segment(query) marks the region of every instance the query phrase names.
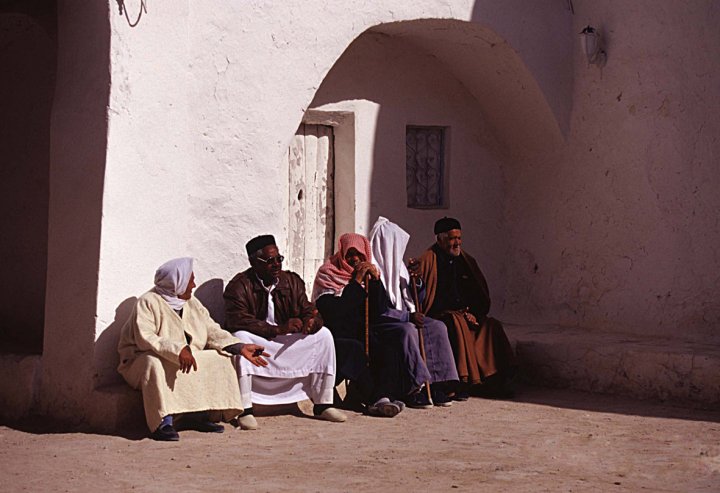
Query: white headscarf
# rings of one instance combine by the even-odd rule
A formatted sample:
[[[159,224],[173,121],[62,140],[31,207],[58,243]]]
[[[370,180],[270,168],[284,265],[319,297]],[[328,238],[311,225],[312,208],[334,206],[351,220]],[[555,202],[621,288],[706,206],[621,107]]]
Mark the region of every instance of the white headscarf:
[[[187,300],[178,299],[178,294],[183,294],[187,289],[193,270],[193,258],[187,257],[170,260],[163,264],[156,270],[154,282],[155,286],[154,290],[175,310],[182,309]]]
[[[396,224],[381,216],[380,216],[371,230],[370,237],[372,256],[372,262],[378,267],[383,284],[395,309],[415,311],[415,306],[408,292],[410,277],[403,260],[403,256],[411,236]]]

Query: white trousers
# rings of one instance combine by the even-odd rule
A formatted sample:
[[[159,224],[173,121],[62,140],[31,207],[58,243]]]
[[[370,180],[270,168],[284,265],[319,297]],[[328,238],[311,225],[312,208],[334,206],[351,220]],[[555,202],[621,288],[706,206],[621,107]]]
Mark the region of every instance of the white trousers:
[[[335,353],[332,335],[328,329],[324,327],[314,334],[290,334],[278,336],[271,340],[245,331],[238,331],[232,334],[243,342],[257,344],[265,347],[265,351],[270,354],[267,367],[257,367],[244,358],[235,356],[235,364],[243,404],[248,408],[250,402],[267,405],[292,403],[308,399],[317,404],[332,404],[335,378]]]

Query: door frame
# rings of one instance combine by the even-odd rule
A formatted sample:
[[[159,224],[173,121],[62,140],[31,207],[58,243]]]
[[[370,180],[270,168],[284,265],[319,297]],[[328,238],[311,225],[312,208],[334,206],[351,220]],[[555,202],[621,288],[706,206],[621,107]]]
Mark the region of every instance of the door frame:
[[[356,208],[355,179],[355,113],[348,111],[329,111],[313,109],[309,109],[298,126],[303,125],[323,125],[332,127],[334,139],[333,145],[334,165],[334,237],[332,243],[332,252],[334,253],[339,236],[346,232],[354,232],[356,224],[355,215]],[[289,251],[288,219],[284,223],[285,235],[284,251]],[[289,212],[287,202],[284,206],[286,219]],[[288,196],[289,191],[284,195]]]

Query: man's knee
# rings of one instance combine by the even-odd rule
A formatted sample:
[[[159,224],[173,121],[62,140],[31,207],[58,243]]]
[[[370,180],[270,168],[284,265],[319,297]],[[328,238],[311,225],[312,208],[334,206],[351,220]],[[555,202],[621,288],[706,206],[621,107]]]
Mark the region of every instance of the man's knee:
[[[327,327],[323,326],[315,333],[314,332],[314,337],[315,337],[319,340],[326,340],[333,341],[333,337],[331,332]]]
[[[334,339],[330,331],[327,327],[323,327],[315,333],[313,335],[316,344],[319,344],[325,347],[334,349]]]
[[[167,374],[179,370],[179,366],[176,368],[170,368],[171,364],[155,354],[144,354],[137,357],[132,366],[131,372],[136,376],[137,380],[134,382],[127,381],[136,389],[140,389],[146,385],[157,385],[161,382],[165,382]]]
[[[403,323],[399,328],[398,334],[400,339],[403,341],[408,341],[412,343],[416,343],[419,337],[417,328],[414,324],[410,323]]]
[[[148,372],[153,373],[159,373],[164,375],[166,371],[165,364],[162,358],[154,354],[146,354],[139,357],[138,359],[141,365],[142,365],[146,368]]]
[[[424,321],[424,330],[426,330],[428,334],[446,334],[448,331],[447,327],[445,323],[439,320],[431,319],[426,317]]]

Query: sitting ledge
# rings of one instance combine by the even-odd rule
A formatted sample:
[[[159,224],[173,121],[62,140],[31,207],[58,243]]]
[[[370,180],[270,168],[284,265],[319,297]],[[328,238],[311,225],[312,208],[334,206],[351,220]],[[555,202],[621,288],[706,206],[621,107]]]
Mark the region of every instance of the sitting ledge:
[[[657,399],[683,405],[702,408],[717,408],[720,404],[720,344],[703,344],[675,339],[653,338],[583,329],[547,326],[528,326],[505,324],[506,331],[517,352],[521,367],[521,378],[529,384],[559,388],[567,388],[598,393],[619,394],[641,399]]]

